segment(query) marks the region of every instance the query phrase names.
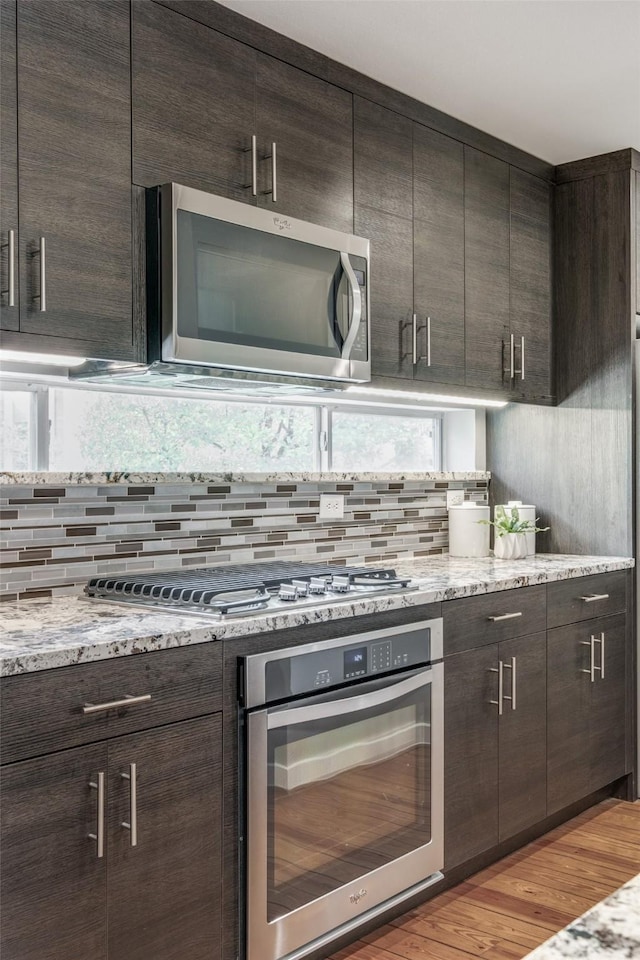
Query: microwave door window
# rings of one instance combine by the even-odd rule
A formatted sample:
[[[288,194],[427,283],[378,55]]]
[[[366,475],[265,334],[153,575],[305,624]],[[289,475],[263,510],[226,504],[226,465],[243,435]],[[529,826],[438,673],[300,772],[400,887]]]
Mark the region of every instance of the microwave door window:
[[[337,293],[338,284],[346,296],[339,253],[285,237],[273,235],[179,210],[178,215],[178,330],[180,337],[332,357],[340,357],[342,336],[336,315],[336,306],[343,299]]]

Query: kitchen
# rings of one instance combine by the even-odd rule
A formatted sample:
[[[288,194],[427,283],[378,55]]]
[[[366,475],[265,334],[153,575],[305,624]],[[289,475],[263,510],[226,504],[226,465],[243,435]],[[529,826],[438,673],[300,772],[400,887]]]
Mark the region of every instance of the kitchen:
[[[17,960],[110,954],[112,958],[323,956],[436,895],[607,797],[635,798],[633,349],[640,288],[637,260],[639,154],[631,149],[591,150],[551,164],[285,37],[210,0],[82,3],[2,0],[2,348],[47,356],[30,374],[23,359],[3,363],[15,411],[23,403],[22,453],[2,480],[6,548],[2,700],[4,954]],[[166,236],[192,264],[199,248],[216,249],[213,223],[238,238],[242,229],[266,231],[264,216],[278,222],[266,250],[277,269],[285,260],[282,231],[306,229],[294,244],[319,264],[334,283],[336,343],[323,355],[317,338],[291,344],[291,315],[276,282],[260,304],[279,322],[244,337],[253,350],[306,359],[293,370],[270,363],[255,377],[255,359],[203,368],[180,324],[181,295],[199,312],[198,349],[211,348],[211,255],[198,289],[167,286]],[[339,881],[345,856],[278,881],[277,851],[289,849],[287,871],[302,857],[286,830],[287,795],[315,789],[314,809],[326,809],[330,783],[360,784],[367,810],[381,804],[376,772],[391,769],[395,752],[384,741],[403,743],[412,785],[364,835],[374,838],[358,852],[373,882]],[[448,513],[460,497],[469,504],[535,503],[542,521],[537,547],[557,557],[447,559]],[[223,411],[245,448],[272,420],[275,440],[254,461],[239,458],[231,439],[210,433],[206,461],[188,422],[203,432],[206,414],[184,415],[171,448],[162,430],[182,405]],[[89,448],[72,467],[63,455],[74,415],[114,444],[106,464]],[[351,728],[380,759],[348,769],[349,747],[329,781],[316,772]],[[143,449],[143,432],[125,449],[133,398],[167,460],[155,462]],[[359,721],[330,716],[350,688],[370,698]],[[193,577],[203,566],[246,577],[221,593]],[[287,252],[299,303],[307,305],[308,261]],[[305,737],[302,711],[322,706],[326,729]],[[252,565],[306,563],[265,583]],[[172,589],[170,610],[105,599],[150,599]],[[324,379],[351,379],[348,392],[306,393]],[[333,874],[331,890],[299,904],[313,883]],[[420,429],[423,461],[399,438]],[[202,399],[203,379],[224,386],[219,400]],[[370,266],[348,242],[363,237],[371,242]],[[336,842],[348,842],[349,820],[335,820]],[[84,389],[61,383],[59,357],[75,379]],[[264,680],[252,701],[249,683],[255,664]],[[166,336],[165,321],[176,310],[177,334]],[[183,575],[173,588],[165,576],[178,566]],[[155,187],[181,184],[166,200]],[[405,451],[394,469],[386,450]],[[360,370],[369,355],[371,387]],[[370,343],[357,343],[369,320]]]

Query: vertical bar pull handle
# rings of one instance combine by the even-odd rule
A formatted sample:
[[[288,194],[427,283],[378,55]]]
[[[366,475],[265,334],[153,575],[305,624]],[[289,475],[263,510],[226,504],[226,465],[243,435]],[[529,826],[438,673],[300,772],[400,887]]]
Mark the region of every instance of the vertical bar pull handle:
[[[504,669],[511,670],[511,696],[504,696],[504,699],[510,701],[512,711],[517,710],[517,689],[516,656],[511,656],[511,663],[504,663]]]
[[[601,660],[600,675],[600,679],[604,679],[605,675],[605,633],[601,632],[600,638],[601,650]]]
[[[596,669],[595,662],[595,646],[596,638],[592,635],[589,641],[580,641],[581,645],[590,645],[590,665],[589,669],[582,669],[581,672],[588,673],[590,676],[590,681],[592,684],[595,680],[595,673]]]
[[[250,148],[246,148],[245,152],[251,152],[251,183],[245,185],[246,189],[251,189],[252,196],[257,196],[257,138],[255,134],[251,136],[251,144]]]
[[[8,284],[7,288],[1,291],[1,296],[8,295],[8,307],[15,307],[15,230],[9,229],[7,235],[7,242],[2,245],[2,249],[8,248]]]
[[[89,787],[97,791],[97,805],[96,832],[88,834],[88,837],[96,841],[96,846],[97,858],[102,859],[104,855],[105,812],[105,775],[103,771],[97,773],[97,782],[93,781],[89,781]]]
[[[523,335],[521,338],[521,366],[520,371],[521,381],[525,381],[525,338]]]
[[[515,377],[515,338],[512,333],[510,336],[510,380],[514,381]]]
[[[418,363],[417,343],[417,315],[414,313],[412,317],[412,361],[414,366]]]
[[[34,257],[39,256],[40,262],[40,292],[32,297],[33,301],[39,301],[39,312],[46,312],[46,241],[45,237],[40,237],[38,249],[33,251],[30,256]]]
[[[504,685],[504,665],[503,661],[499,661],[499,668],[490,668],[490,672],[498,672],[498,699],[489,701],[491,704],[498,705],[498,716],[503,716]]]
[[[128,822],[126,821],[121,822],[122,827],[130,831],[130,843],[131,847],[137,847],[137,764],[132,762],[129,766],[129,773],[121,773],[120,775],[123,780],[128,780],[130,785],[130,818]]]
[[[265,155],[264,159],[271,159],[271,170],[272,174],[271,181],[271,189],[265,192],[270,195],[273,203],[277,202],[277,144],[275,141],[271,143],[271,152]]]
[[[427,345],[426,362],[428,367],[432,366],[431,365],[431,317],[428,315],[426,327]]]

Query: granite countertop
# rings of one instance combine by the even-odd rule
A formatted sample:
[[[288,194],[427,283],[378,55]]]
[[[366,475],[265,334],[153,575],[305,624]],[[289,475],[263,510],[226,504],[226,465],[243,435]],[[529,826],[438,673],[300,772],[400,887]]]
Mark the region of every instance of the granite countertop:
[[[411,592],[357,599],[334,600],[307,609],[275,611],[220,621],[205,613],[189,614],[90,599],[83,596],[67,596],[0,603],[0,677],[185,645],[241,636],[453,599],[628,568],[634,565],[634,559],[560,555],[541,555],[515,561],[502,561],[491,558],[463,559],[443,556],[393,561],[393,566],[400,575],[413,577],[417,588]]]
[[[192,483],[272,483],[303,482],[318,483],[353,482],[440,481],[444,482],[457,481],[490,480],[491,475],[488,471],[410,472],[274,472],[191,472],[173,473],[151,472],[0,472],[0,484],[13,485],[55,485],[59,486],[78,485]]]
[[[528,955],[526,960],[636,960],[640,955],[640,873],[621,888],[566,927]]]

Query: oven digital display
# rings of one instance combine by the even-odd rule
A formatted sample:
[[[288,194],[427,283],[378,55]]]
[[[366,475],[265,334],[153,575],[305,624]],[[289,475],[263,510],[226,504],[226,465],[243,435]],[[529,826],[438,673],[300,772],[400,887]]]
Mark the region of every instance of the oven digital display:
[[[347,650],[344,653],[344,678],[347,679],[364,675],[367,673],[367,647]]]

